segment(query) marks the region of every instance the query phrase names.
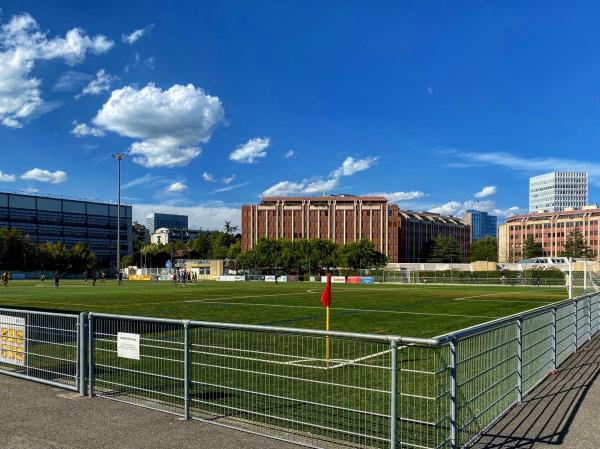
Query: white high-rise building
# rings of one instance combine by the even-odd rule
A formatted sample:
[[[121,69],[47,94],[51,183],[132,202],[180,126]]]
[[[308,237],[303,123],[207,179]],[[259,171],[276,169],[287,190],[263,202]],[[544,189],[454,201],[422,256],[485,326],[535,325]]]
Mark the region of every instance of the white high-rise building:
[[[569,208],[582,208],[588,204],[588,173],[582,172],[552,172],[530,178],[529,193],[529,212],[534,213],[542,210],[552,212],[559,212]]]

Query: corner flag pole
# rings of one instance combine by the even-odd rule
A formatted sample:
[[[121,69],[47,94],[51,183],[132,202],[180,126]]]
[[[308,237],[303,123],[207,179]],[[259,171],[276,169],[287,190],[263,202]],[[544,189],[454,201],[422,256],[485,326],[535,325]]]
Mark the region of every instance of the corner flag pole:
[[[321,298],[321,303],[326,309],[326,323],[325,330],[328,331],[330,330],[330,316],[331,294],[331,275],[328,274],[326,286]],[[325,353],[326,366],[329,367],[330,361],[330,337],[326,335],[326,344]]]

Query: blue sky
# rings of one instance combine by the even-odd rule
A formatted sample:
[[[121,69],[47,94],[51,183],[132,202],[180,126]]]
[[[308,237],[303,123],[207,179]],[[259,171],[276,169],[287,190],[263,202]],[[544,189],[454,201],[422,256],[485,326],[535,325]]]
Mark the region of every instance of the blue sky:
[[[382,193],[405,208],[457,214],[470,206],[507,216],[527,208],[527,177],[547,171],[569,169],[591,172],[590,200],[599,202],[600,184],[600,63],[596,62],[600,43],[600,7],[592,2],[416,2],[241,2],[58,2],[50,8],[47,2],[4,2],[2,6],[0,41],[0,188],[114,200],[116,165],[109,155],[115,151],[131,153],[123,166],[123,197],[134,205],[136,219],[153,210],[188,213],[194,226],[218,228],[226,218],[239,222],[239,206],[267,194]]]

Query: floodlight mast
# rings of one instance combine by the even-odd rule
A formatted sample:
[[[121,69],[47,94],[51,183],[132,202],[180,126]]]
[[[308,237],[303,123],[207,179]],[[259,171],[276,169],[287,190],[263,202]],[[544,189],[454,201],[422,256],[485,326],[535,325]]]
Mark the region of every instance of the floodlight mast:
[[[117,259],[117,276],[119,276],[121,267],[120,266],[121,262],[120,257],[121,252],[120,249],[120,223],[121,201],[121,161],[127,157],[127,154],[123,153],[113,153],[112,157],[116,159],[118,167],[117,188],[118,195],[117,202],[117,253],[116,251]]]

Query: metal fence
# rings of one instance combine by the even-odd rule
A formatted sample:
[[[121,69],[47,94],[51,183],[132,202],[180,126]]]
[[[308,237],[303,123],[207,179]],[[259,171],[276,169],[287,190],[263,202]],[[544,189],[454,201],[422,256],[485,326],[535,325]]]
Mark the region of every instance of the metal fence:
[[[600,295],[596,294],[568,300],[430,339],[177,320],[160,319],[102,314],[63,315],[0,309],[0,321],[12,346],[25,342],[22,364],[0,362],[0,371],[74,389],[86,385],[89,394],[100,397],[317,448],[459,448],[469,444],[545,378],[600,329]],[[12,349],[14,357],[21,351]]]
[[[80,327],[81,319],[80,315],[73,315],[23,310],[7,309],[1,308],[0,313],[0,373],[32,380],[60,387],[76,390],[81,386],[80,365],[80,354],[81,336]]]

